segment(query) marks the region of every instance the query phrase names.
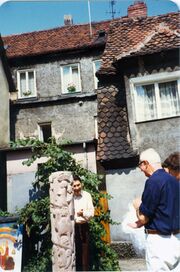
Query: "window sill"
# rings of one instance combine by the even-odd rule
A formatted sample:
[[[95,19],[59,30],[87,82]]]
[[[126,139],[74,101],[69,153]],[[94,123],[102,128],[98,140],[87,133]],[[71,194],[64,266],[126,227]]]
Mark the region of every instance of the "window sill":
[[[37,96],[30,96],[26,97],[18,97],[17,100],[20,101],[33,100],[37,100],[38,99]]]
[[[135,121],[135,124],[147,123],[151,122],[155,122],[163,120],[171,119],[178,118],[180,117],[180,115],[176,115],[176,116],[165,117],[161,118],[148,120],[140,121]]]
[[[73,95],[82,93],[82,91],[77,91],[73,92],[62,93],[60,94],[64,96],[65,95]]]

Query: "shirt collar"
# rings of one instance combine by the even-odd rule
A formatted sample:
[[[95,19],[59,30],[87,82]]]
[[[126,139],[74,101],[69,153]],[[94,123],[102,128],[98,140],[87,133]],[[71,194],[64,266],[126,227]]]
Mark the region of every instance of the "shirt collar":
[[[82,189],[80,195],[76,196],[78,195],[74,195],[74,199],[75,197],[76,199],[83,196],[83,191]]]

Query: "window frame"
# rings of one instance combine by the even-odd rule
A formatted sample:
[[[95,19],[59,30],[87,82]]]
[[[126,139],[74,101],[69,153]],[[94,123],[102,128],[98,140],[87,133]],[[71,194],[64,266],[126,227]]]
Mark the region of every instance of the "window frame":
[[[37,92],[36,79],[36,73],[35,69],[25,69],[21,70],[17,70],[17,83],[18,95],[18,99],[25,99],[35,97],[37,96]],[[21,73],[25,73],[25,77],[26,91],[28,91],[28,74],[29,72],[33,72],[34,79],[33,81],[34,89],[34,93],[32,94],[27,95],[27,96],[22,93],[21,89],[20,85],[21,87],[20,75]]]
[[[95,74],[97,74],[95,73],[99,70],[96,70],[96,65],[95,64],[96,62],[100,62],[100,67],[102,62],[101,59],[95,59],[97,60],[93,60],[93,67],[94,81],[94,85],[95,89],[98,89],[98,83],[99,81]]]
[[[60,67],[61,75],[61,93],[64,95],[78,93],[82,92],[81,76],[80,75],[80,63],[74,63],[70,64],[63,65]],[[72,82],[73,84],[72,77],[72,68],[73,66],[78,68],[78,76],[79,90],[74,92],[73,93],[64,91],[64,79],[63,68],[66,67],[71,67],[71,78],[70,83]]]
[[[160,93],[158,85],[160,83],[165,83],[173,81],[177,81],[177,85],[179,100],[180,98],[180,71],[176,71],[174,72],[165,72],[148,75],[143,76],[134,78],[130,78],[129,82],[130,86],[130,90],[131,96],[133,103],[133,110],[135,114],[135,122],[143,122],[157,120],[174,117],[178,116],[180,115],[170,115],[166,117],[162,116],[161,115],[159,103],[160,99]],[[153,83],[155,90],[156,105],[157,111],[157,118],[153,119],[145,119],[139,118],[137,102],[137,95],[136,86],[148,85]]]
[[[48,142],[46,141],[45,141],[42,128],[46,126],[50,126],[51,132],[51,136],[49,137],[52,137],[52,122],[40,122],[42,123],[38,123],[38,139],[43,142]]]

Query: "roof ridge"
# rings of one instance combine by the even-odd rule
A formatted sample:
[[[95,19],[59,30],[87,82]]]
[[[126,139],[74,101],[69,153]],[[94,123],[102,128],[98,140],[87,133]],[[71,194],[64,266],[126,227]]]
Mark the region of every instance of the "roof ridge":
[[[176,11],[178,12],[170,12],[165,14],[155,15],[144,17],[130,17],[130,18],[127,16],[122,16],[124,17],[115,18],[111,23],[113,27],[113,24],[119,23],[123,24],[128,22],[137,23],[138,21],[147,20],[151,20],[159,18],[164,18],[175,15],[179,14],[180,17],[180,11]]]
[[[47,29],[31,31],[29,32],[25,32],[17,34],[13,34],[2,36],[3,38],[7,38],[15,36],[22,36],[31,35],[34,33],[41,33],[50,31],[54,31],[60,29],[73,27],[84,26],[89,25],[89,21],[88,23],[84,23],[74,24],[69,26],[65,25],[55,27]],[[134,22],[138,20],[142,20],[142,18],[143,17],[130,18],[127,16],[123,16],[113,19],[111,19],[99,21],[94,21],[90,23],[93,25],[97,25],[99,24],[111,22],[112,24],[115,23],[119,22],[122,23],[127,23],[125,22],[130,21]],[[143,18],[143,19],[148,20],[146,19],[151,19],[159,17],[166,17],[170,15],[174,15],[179,13],[180,15],[180,11],[176,11],[178,12],[171,12],[164,14],[149,16]]]
[[[89,25],[89,21],[88,23],[82,23],[78,24],[68,25],[59,26],[47,29],[42,30],[38,30],[27,32],[17,34],[13,34],[2,36],[3,38],[7,38],[15,36],[22,36],[31,35],[35,33],[40,33],[49,32],[62,29],[67,28],[75,28],[81,26],[87,26]],[[98,22],[91,22],[91,25],[97,25],[110,22],[113,20],[111,19],[107,20],[103,20]]]
[[[116,60],[119,60],[125,56],[130,55],[135,52],[137,52],[139,51],[149,43],[152,39],[153,38],[158,34],[166,34],[164,35],[171,33],[169,34],[174,34],[178,37],[180,37],[180,33],[178,33],[178,30],[171,30],[169,26],[169,25],[165,24],[167,23],[161,22],[155,28],[155,30],[151,31],[142,41],[135,45],[134,46],[132,49],[126,52],[124,52],[116,57]]]

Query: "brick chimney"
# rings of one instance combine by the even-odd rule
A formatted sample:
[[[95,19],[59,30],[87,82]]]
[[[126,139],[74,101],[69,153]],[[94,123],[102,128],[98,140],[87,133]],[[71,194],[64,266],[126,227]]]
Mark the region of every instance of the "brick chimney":
[[[64,15],[64,25],[67,26],[73,25],[73,22],[72,15]]]
[[[135,1],[134,4],[129,6],[128,9],[128,17],[130,18],[143,17],[147,17],[147,8],[146,3],[145,3],[141,1]]]

